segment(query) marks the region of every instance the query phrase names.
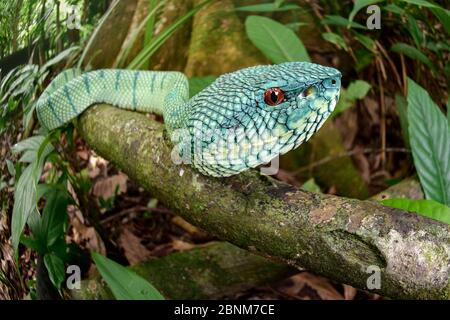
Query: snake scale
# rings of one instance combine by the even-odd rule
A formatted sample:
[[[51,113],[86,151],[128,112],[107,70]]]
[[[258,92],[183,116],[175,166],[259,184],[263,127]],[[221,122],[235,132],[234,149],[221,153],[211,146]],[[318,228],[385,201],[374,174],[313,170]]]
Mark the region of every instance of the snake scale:
[[[184,161],[190,163],[203,174],[218,177],[226,177],[269,162],[274,158],[295,148],[310,138],[322,125],[334,109],[339,98],[341,79],[341,73],[336,69],[306,62],[288,62],[276,65],[265,65],[246,68],[220,76],[217,80],[189,100],[189,83],[185,75],[179,72],[163,71],[141,71],[110,69],[104,69],[81,73],[74,69],[67,70],[59,74],[50,84],[39,98],[36,105],[37,115],[42,126],[49,130],[59,127],[75,118],[91,105],[98,103],[107,103],[123,108],[143,112],[153,112],[163,116],[165,125],[173,140],[176,152]]]

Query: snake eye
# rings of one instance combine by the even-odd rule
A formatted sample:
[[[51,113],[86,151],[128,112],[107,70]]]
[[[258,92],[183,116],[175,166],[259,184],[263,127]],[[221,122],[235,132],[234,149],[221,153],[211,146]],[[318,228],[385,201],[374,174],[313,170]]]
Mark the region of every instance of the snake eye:
[[[265,91],[264,95],[264,99],[265,103],[271,106],[274,106],[280,104],[284,99],[284,91],[277,87],[273,88],[271,88]]]

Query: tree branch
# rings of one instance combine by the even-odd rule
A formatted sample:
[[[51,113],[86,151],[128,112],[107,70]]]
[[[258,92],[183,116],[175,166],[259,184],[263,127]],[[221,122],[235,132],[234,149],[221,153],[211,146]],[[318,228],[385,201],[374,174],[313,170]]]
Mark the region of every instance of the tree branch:
[[[85,112],[78,124],[78,128],[85,139],[100,155],[110,160],[159,199],[185,219],[213,234],[236,245],[265,256],[276,258],[290,265],[318,273],[337,281],[367,290],[366,283],[371,273],[367,273],[368,266],[378,266],[381,271],[381,287],[371,291],[396,298],[450,299],[449,273],[450,239],[450,226],[400,210],[386,207],[374,202],[309,193],[251,171],[230,178],[218,179],[206,177],[194,171],[188,166],[178,166],[173,163],[170,156],[172,148],[163,130],[163,125],[140,114],[122,110],[105,105],[98,105]]]

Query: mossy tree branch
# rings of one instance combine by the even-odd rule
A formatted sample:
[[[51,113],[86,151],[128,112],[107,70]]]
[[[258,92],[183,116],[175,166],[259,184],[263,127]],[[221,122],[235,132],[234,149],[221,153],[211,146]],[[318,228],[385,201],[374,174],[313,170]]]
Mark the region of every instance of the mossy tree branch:
[[[103,105],[98,105],[85,112],[77,126],[83,137],[102,156],[110,160],[159,199],[185,219],[209,232],[242,248],[283,261],[287,264],[321,274],[337,281],[365,289],[368,277],[367,268],[374,265],[381,269],[381,288],[373,291],[389,297],[399,298],[450,299],[449,271],[450,243],[450,226],[396,209],[386,207],[374,202],[309,193],[251,171],[230,178],[218,179],[202,176],[186,165],[178,166],[171,161],[171,146],[161,124],[143,115]]]

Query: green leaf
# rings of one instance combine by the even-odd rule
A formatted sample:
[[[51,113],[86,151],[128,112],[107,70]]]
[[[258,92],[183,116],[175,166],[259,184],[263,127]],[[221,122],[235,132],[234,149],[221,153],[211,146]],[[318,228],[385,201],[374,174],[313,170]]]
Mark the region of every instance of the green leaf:
[[[375,41],[373,40],[369,37],[359,33],[355,33],[355,36],[358,41],[366,48],[370,51],[373,52],[374,52],[376,45]]]
[[[415,43],[416,47],[420,48],[423,42],[423,36],[422,32],[419,28],[417,21],[412,15],[408,15],[408,20],[407,18],[408,24],[408,29]]]
[[[414,212],[426,217],[440,221],[445,223],[450,224],[450,207],[444,205],[433,200],[423,200],[401,199],[386,199],[381,201],[382,204],[392,207],[405,210],[407,211]]]
[[[41,216],[37,208],[36,208],[32,210],[31,210],[30,214],[27,220],[27,224],[30,228],[31,229],[31,233],[42,249],[42,253],[48,252],[47,251],[47,247],[45,237],[43,237],[43,233],[41,231]]]
[[[318,193],[322,193],[320,187],[319,187],[314,179],[315,178],[311,178],[305,182],[301,187],[302,190]]]
[[[410,142],[415,166],[427,199],[432,199],[446,205],[450,205],[450,128],[444,115],[430,97],[427,91],[417,84],[412,80],[408,78],[408,117]]]
[[[239,7],[235,8],[236,11],[253,12],[277,12],[284,11],[301,9],[301,7],[295,4],[282,4],[278,6],[277,5],[276,3],[268,3],[264,4],[259,4],[244,6]]]
[[[67,220],[67,207],[70,202],[70,198],[66,192],[56,188],[54,188],[49,191],[44,209],[42,216],[42,223],[41,230],[46,240],[46,244],[48,248],[58,239],[64,236],[64,226]]]
[[[149,282],[132,271],[121,265],[97,253],[92,252],[92,257],[96,265],[99,272],[108,285],[116,299],[121,300],[163,300],[164,298]]]
[[[11,176],[15,176],[16,172],[14,164],[8,159],[6,159],[6,163],[8,171],[8,172]]]
[[[20,177],[16,185],[16,191],[14,197],[14,202],[12,218],[12,242],[13,248],[17,255],[17,249],[21,235],[31,211],[35,209],[36,203],[37,202],[36,195],[36,182],[33,177],[33,166],[29,165],[23,172]]]
[[[406,3],[413,4],[419,6],[427,7],[428,8],[442,8],[430,2],[425,0],[399,0]]]
[[[384,5],[384,9],[391,12],[401,15],[403,15],[405,11],[404,9],[394,4],[389,4],[385,6]]]
[[[305,22],[292,22],[294,23],[289,23],[284,25],[295,32],[297,32],[301,26],[305,26],[309,24]]]
[[[403,54],[412,59],[418,60],[419,61],[423,63],[430,68],[430,69],[435,70],[435,68],[432,62],[427,56],[417,49],[416,48],[405,43],[395,43],[391,48],[392,51]]]
[[[18,180],[16,186],[16,191],[14,197],[14,203],[12,217],[12,242],[14,251],[17,255],[17,249],[21,235],[29,216],[33,210],[37,210],[36,205],[38,200],[37,195],[37,184],[47,155],[53,150],[47,138],[42,139],[40,146],[31,138],[26,140],[22,143],[16,144],[16,150],[36,150],[36,156],[32,163],[25,168]]]
[[[155,18],[155,14],[151,13],[158,8],[158,0],[150,0],[149,12],[148,16],[149,16],[148,22],[147,20],[146,25],[144,40],[144,45],[148,44],[150,42],[154,32],[155,23],[156,19]],[[164,1],[160,2],[163,3]]]
[[[68,57],[71,53],[72,54],[81,48],[78,46],[72,46],[62,51],[54,57],[46,62],[41,68],[41,70],[44,70],[52,66],[57,64]]]
[[[352,22],[357,13],[363,8],[368,6],[374,4],[384,1],[385,0],[355,0],[354,3],[352,11],[351,11],[348,20],[349,18],[349,22]]]
[[[39,136],[34,136],[16,143],[12,148],[12,152],[16,154],[19,153],[26,151],[33,151],[37,152],[37,151],[42,143],[45,139],[45,136],[37,135]]]
[[[40,254],[42,254],[45,252],[45,248],[41,246],[41,243],[33,237],[27,236],[22,235],[20,239],[20,243]]]
[[[439,19],[447,33],[450,34],[450,11],[439,7],[440,8],[432,8],[430,9],[438,19]]]
[[[59,258],[56,254],[52,253],[47,253],[44,257],[44,263],[48,271],[49,277],[52,283],[58,290],[65,279],[65,268],[64,263],[61,258]]]
[[[340,48],[345,50],[346,52],[348,49],[348,48],[344,38],[337,34],[332,32],[325,32],[327,33],[322,33],[322,37],[327,41],[336,45]]]
[[[248,16],[245,23],[246,31],[247,35],[254,45],[269,59],[274,63],[279,63],[291,61],[310,61],[309,56],[302,42],[291,29],[276,21],[269,18],[258,16]]]
[[[355,70],[359,73],[367,67],[372,64],[374,57],[374,53],[365,49],[359,49],[355,51],[356,61]]]
[[[1,192],[4,188],[8,187],[8,184],[4,181],[2,176],[0,176],[0,190]]]
[[[347,88],[347,94],[350,99],[357,100],[363,99],[367,94],[371,88],[371,85],[367,82],[363,80],[356,80],[352,82],[351,82]]]
[[[325,15],[321,22],[322,24],[331,25],[335,25],[343,27],[347,27],[350,26],[351,28],[358,29],[367,29],[365,26],[353,21],[351,22],[346,18],[341,16],[335,15]]]
[[[337,105],[335,109],[332,114],[332,117],[335,117],[343,111],[355,104],[356,100],[360,100],[364,98],[367,94],[371,88],[371,86],[368,82],[361,80],[357,80],[350,83],[347,89],[341,89],[341,96]]]
[[[400,121],[401,129],[405,145],[408,148],[410,148],[410,145],[408,131],[408,122],[407,105],[407,101],[405,97],[399,94],[395,94],[395,102]]]
[[[190,97],[192,97],[214,82],[216,78],[215,76],[206,76],[204,77],[194,77],[189,79],[189,87]]]

